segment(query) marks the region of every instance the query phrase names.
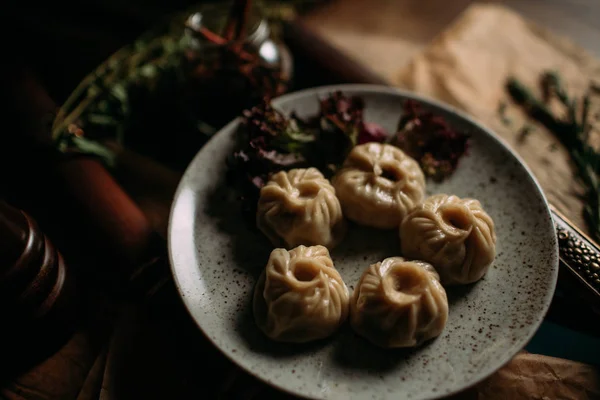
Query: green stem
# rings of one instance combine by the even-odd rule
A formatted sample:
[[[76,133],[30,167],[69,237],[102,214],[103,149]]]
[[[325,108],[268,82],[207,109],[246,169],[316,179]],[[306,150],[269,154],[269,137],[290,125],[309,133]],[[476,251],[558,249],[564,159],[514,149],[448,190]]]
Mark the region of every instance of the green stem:
[[[557,135],[560,140],[567,146],[571,144],[573,136],[573,124],[556,119],[548,107],[543,102],[539,100],[532,94],[530,90],[513,77],[507,81],[506,87],[514,102],[523,107],[527,114],[533,119],[539,122],[549,130]]]
[[[561,120],[554,116],[546,104],[535,97],[531,91],[514,78],[509,79],[506,86],[508,92],[514,101],[524,109],[530,117],[543,125],[552,133],[557,136],[567,149],[574,165],[579,178],[586,188],[586,194],[587,204],[584,211],[584,217],[594,237],[600,240],[600,186],[598,182],[598,172],[600,172],[600,154],[587,143],[590,126],[588,122],[590,106],[589,92],[582,98],[582,109],[579,122],[577,116],[577,100],[571,100],[556,73],[546,73],[542,78],[542,89],[548,102],[552,96],[556,96],[567,109],[567,116],[565,120]]]

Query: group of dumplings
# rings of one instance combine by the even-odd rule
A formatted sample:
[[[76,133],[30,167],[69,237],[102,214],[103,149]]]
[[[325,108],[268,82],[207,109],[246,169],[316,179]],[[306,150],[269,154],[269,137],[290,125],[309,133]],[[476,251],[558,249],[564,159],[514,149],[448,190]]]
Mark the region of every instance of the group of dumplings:
[[[448,318],[448,301],[443,285],[466,284],[477,281],[485,275],[495,256],[496,237],[493,221],[477,200],[442,194],[425,198],[425,178],[417,162],[395,146],[377,143],[367,143],[354,148],[330,183],[316,168],[310,168],[279,172],[262,188],[257,211],[257,226],[277,248],[273,250],[254,291],[254,315],[258,326],[270,339],[286,342],[307,342],[331,336],[349,316],[351,326],[357,333],[376,345],[387,348],[416,346],[441,334]],[[347,230],[346,219],[362,225],[384,229],[399,229],[402,257],[391,257],[367,267],[352,295],[335,267],[328,251],[342,240]]]

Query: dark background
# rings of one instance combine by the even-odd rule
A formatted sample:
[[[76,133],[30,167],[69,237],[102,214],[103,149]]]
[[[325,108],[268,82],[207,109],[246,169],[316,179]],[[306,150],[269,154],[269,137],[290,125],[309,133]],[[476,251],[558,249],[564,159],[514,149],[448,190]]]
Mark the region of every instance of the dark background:
[[[56,102],[60,104],[83,77],[90,72],[116,50],[129,43],[147,29],[177,11],[202,2],[187,0],[151,1],[133,0],[114,0],[74,2],[62,1],[38,2],[10,0],[3,5],[3,25],[6,30],[2,40],[6,46],[5,64],[23,63],[31,67]]]

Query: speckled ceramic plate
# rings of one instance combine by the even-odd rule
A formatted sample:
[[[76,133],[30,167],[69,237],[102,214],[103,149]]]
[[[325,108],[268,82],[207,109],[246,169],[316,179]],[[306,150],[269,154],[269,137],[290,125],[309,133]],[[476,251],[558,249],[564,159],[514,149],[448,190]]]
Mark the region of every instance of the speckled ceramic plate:
[[[345,85],[319,88],[290,94],[277,99],[275,105],[286,113],[294,109],[302,116],[318,111],[318,96],[339,89],[347,94],[363,96],[366,103],[366,120],[381,124],[390,131],[397,125],[403,99],[415,98],[449,119],[451,124],[472,132],[472,148],[453,176],[441,184],[428,183],[428,194],[444,192],[479,199],[496,223],[498,256],[484,279],[473,285],[448,289],[450,312],[447,327],[440,337],[415,350],[384,351],[373,346],[354,334],[347,324],[331,339],[311,345],[282,345],[268,340],[254,324],[251,309],[253,287],[272,249],[264,238],[243,224],[232,194],[224,183],[226,157],[232,150],[237,120],[226,126],[198,153],[182,179],[175,198],[170,221],[169,242],[172,269],[178,289],[190,313],[206,336],[228,357],[248,372],[278,388],[305,397],[320,399],[427,399],[440,397],[465,389],[496,371],[526,345],[542,321],[552,298],[558,271],[557,241],[548,207],[539,185],[516,155],[493,133],[447,106],[395,89],[364,85]],[[397,232],[365,229],[354,226],[342,244],[332,252],[333,261],[351,290],[365,268],[388,256],[399,255]]]

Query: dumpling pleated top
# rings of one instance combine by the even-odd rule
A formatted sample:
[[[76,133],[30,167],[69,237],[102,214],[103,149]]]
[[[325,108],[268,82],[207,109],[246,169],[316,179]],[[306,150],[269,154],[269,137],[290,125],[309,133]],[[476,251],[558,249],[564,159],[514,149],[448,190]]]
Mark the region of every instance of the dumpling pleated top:
[[[354,147],[346,159],[342,167],[332,181],[346,217],[350,220],[362,225],[385,229],[397,228],[406,214],[422,201],[425,191],[425,178],[417,162],[395,146],[377,143],[368,143]]]
[[[270,240],[275,247],[284,247],[288,249],[301,245],[322,245],[331,249],[340,242],[346,232],[346,223],[343,217],[342,210],[334,188],[316,167],[306,169],[293,169],[289,171],[282,171],[274,174],[266,185],[261,189],[257,212],[257,226]]]
[[[363,274],[352,296],[351,303],[350,323],[357,333],[376,345],[387,348],[413,347],[440,335],[446,324],[448,316],[448,303],[446,293],[439,281],[438,275],[431,265],[420,261],[408,261],[401,257],[390,257],[369,267]]]
[[[428,198],[408,215],[403,222],[400,229],[400,237],[402,254],[407,257],[423,260],[432,264],[440,275],[442,283],[446,285],[472,283],[482,278],[488,270],[496,255],[496,236],[494,223],[492,219],[484,210],[478,200],[466,198],[462,199],[454,195],[438,194]]]
[[[349,306],[349,292],[341,276],[334,267],[328,251],[324,246],[300,246],[292,250],[278,249],[273,250],[267,264],[255,288],[253,305],[255,319],[260,329],[271,339],[284,342],[307,342],[331,336],[347,318]]]

